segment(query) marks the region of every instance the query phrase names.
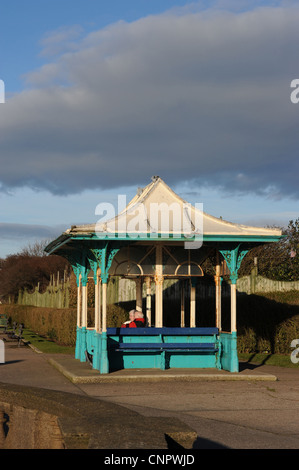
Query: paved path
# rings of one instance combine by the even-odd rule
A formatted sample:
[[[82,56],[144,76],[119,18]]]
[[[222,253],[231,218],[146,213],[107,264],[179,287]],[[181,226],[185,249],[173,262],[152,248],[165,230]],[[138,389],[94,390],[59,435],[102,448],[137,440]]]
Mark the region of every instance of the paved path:
[[[145,416],[172,416],[178,418],[193,428],[199,436],[196,444],[196,448],[218,448],[225,447],[238,449],[299,449],[299,370],[269,367],[263,366],[263,373],[276,373],[278,380],[274,382],[250,380],[245,381],[193,380],[178,379],[174,382],[161,381],[144,383],[136,382],[129,383],[81,384],[79,388],[91,396],[96,397],[125,406]]]
[[[148,371],[149,378],[141,377],[143,371],[125,371],[111,375],[100,383],[93,382],[100,378],[98,372],[91,369],[88,364],[83,364],[69,356],[39,354],[28,347],[22,346],[19,349],[15,343],[6,343],[6,364],[0,364],[0,382],[54,390],[90,397],[121,405],[146,417],[177,417],[196,431],[198,436],[193,448],[277,449],[299,449],[299,367],[291,369],[266,366],[257,367],[244,365],[241,374],[242,380],[231,380],[231,374],[213,375],[217,371],[208,371],[205,378],[196,371],[165,371],[164,375],[159,371]],[[78,380],[72,381],[65,375],[65,371],[69,372],[69,376]]]

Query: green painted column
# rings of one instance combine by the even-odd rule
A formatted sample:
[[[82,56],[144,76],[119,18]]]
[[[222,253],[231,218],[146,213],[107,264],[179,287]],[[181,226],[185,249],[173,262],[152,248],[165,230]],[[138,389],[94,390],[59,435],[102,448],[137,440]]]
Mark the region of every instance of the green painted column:
[[[101,282],[100,284],[98,269],[96,269],[94,277],[95,289],[95,317],[94,334],[93,332],[94,338],[94,342],[93,365],[93,369],[100,370],[101,345],[101,336],[99,332],[100,327],[101,323],[100,316],[101,311],[100,306],[100,301],[101,297],[100,292]]]
[[[242,261],[248,250],[241,247],[241,243],[233,246],[228,247],[219,250],[226,261],[230,271],[231,291],[231,330],[230,334],[224,336],[220,335],[220,338],[225,338],[225,342],[223,344],[223,354],[227,357],[224,359],[225,367],[232,372],[239,372],[239,365],[237,347],[237,294],[236,285],[238,277],[238,271]]]
[[[76,332],[76,338],[75,355],[75,359],[80,359],[81,343],[81,328],[78,326],[77,325]]]
[[[232,372],[239,372],[239,365],[237,349],[237,332],[225,333],[227,332],[221,332],[219,336],[220,346],[221,349],[219,358],[218,363],[220,362],[220,368]]]
[[[109,272],[114,256],[119,250],[121,245],[119,243],[111,244],[107,241],[104,241],[96,247],[91,248],[90,250],[95,260],[89,260],[90,264],[96,262],[100,270],[100,275],[102,286],[102,295],[101,302],[102,312],[101,331],[99,345],[99,359],[95,357],[95,367],[99,367],[100,373],[103,374],[109,373],[109,361],[107,343],[107,288]]]
[[[100,371],[103,375],[109,372],[108,350],[107,349],[107,317],[106,319],[107,313],[107,286],[108,276],[103,276],[101,273],[102,279],[102,323],[101,346],[100,367]]]
[[[101,350],[101,334],[94,330],[94,345],[93,364],[93,368],[97,370],[100,370],[100,366]]]
[[[81,274],[77,272],[74,270],[76,274],[77,292],[77,318],[76,337],[75,358],[80,360],[81,354]]]
[[[107,348],[107,332],[102,332],[101,337],[101,346],[100,365],[99,369],[101,374],[105,374],[109,373],[108,351]]]
[[[232,331],[231,336],[231,367],[230,371],[233,372],[239,372],[239,364],[237,348],[237,333],[236,331]]]
[[[88,271],[86,268],[83,273],[82,275],[81,273],[82,294],[82,298],[81,321],[81,329],[80,352],[80,361],[82,362],[86,362],[86,355],[85,353],[87,349],[87,295],[88,275]]]
[[[86,357],[85,352],[87,348],[87,340],[86,336],[87,332],[86,327],[81,327],[80,342],[80,353],[79,358],[81,362],[86,362]]]

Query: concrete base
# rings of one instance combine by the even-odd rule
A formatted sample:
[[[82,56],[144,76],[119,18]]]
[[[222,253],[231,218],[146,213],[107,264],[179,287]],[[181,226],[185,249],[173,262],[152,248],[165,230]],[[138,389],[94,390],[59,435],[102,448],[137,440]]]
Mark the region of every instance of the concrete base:
[[[159,381],[182,380],[191,381],[202,380],[206,381],[210,380],[225,381],[276,381],[277,377],[271,374],[257,373],[249,370],[236,373],[214,369],[179,369],[171,369],[163,371],[159,369],[145,369],[123,370],[112,372],[104,375],[93,369],[87,363],[83,364],[69,356],[59,356],[54,359],[49,357],[49,362],[66,377],[73,383],[100,383],[123,382],[130,381],[134,382],[147,381]]]

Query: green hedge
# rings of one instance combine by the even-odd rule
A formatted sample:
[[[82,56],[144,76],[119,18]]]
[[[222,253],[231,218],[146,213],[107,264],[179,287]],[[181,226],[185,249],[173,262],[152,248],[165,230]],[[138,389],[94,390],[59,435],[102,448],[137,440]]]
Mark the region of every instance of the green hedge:
[[[76,330],[77,310],[74,308],[64,309],[44,308],[11,304],[9,305],[0,305],[0,313],[5,313],[10,320],[11,326],[15,320],[18,324],[23,323],[25,328],[31,330],[40,335],[51,339],[62,345],[70,346],[74,346],[76,341]],[[123,308],[112,305],[107,305],[107,327],[113,327],[120,326],[123,322],[127,320],[127,313]],[[94,309],[88,309],[88,326],[94,326]]]
[[[11,326],[15,321],[18,324],[23,323],[25,328],[29,329],[42,336],[47,337],[56,341],[60,344],[71,346],[75,346],[76,336],[76,309],[64,309],[44,308],[28,306],[16,305],[0,305],[0,312],[5,314],[9,317]]]
[[[266,352],[274,354],[290,354],[291,350],[290,345],[292,340],[299,338],[299,291],[295,291],[287,293],[277,293],[261,295],[250,295],[242,294],[238,295],[237,308],[238,353],[261,353]],[[25,327],[39,334],[50,338],[63,345],[74,346],[76,337],[76,308],[62,309],[44,308],[15,305],[0,305],[0,313],[6,313],[12,320],[25,325]],[[215,326],[215,302],[210,299],[198,299],[197,303],[196,322],[197,326]],[[107,327],[119,327],[128,317],[127,311],[134,307],[133,304],[126,303],[124,307],[113,305],[107,305]],[[169,301],[164,303],[164,321],[167,326],[178,326],[180,322],[180,304],[176,301]],[[230,331],[230,298],[225,296],[222,300],[222,322],[223,330]],[[88,312],[88,326],[94,326],[94,309],[90,308]],[[188,326],[188,311],[186,307],[186,326]]]
[[[238,296],[238,309],[237,318],[238,340],[238,351],[243,353],[266,352],[274,354],[290,354],[291,350],[290,345],[293,340],[299,338],[299,291],[289,291],[291,292],[279,293],[279,292],[261,295],[242,295]]]

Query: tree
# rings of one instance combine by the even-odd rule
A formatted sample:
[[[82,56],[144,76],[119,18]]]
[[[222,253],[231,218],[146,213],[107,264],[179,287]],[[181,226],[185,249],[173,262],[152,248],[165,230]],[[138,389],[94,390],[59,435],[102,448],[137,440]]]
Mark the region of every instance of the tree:
[[[25,248],[19,253],[12,255],[0,260],[0,297],[4,300],[8,300],[9,296],[12,300],[16,301],[20,290],[34,291],[39,282],[39,287],[41,292],[48,286],[52,274],[60,273],[62,279],[66,268],[70,273],[70,265],[66,259],[56,255],[48,255],[44,253],[43,248],[46,244],[38,242]]]
[[[27,256],[34,256],[43,257],[48,256],[44,249],[50,242],[52,240],[45,240],[43,241],[36,241],[32,244],[27,245],[21,250],[20,254]]]
[[[256,256],[258,263],[258,273],[263,276],[273,280],[290,281],[299,280],[299,217],[296,221],[290,220],[288,227],[282,230],[284,237],[278,243],[268,243],[253,249],[247,254],[242,263],[239,272],[239,276],[248,275],[254,266],[254,259]]]

